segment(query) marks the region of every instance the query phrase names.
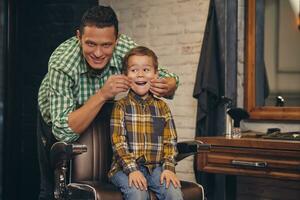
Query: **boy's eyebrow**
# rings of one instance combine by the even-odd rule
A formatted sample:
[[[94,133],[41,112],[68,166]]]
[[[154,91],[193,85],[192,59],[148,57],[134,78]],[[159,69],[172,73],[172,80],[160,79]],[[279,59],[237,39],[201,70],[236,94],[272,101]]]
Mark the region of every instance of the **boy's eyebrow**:
[[[135,66],[140,67],[145,67],[143,66],[151,67],[155,67],[153,65],[147,64],[143,65],[133,64],[132,65],[128,65],[128,68],[131,67]]]

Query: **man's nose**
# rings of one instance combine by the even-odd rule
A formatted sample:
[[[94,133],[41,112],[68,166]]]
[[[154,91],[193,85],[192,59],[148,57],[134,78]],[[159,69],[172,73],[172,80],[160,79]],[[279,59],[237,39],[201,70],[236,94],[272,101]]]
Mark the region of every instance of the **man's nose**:
[[[101,47],[102,46],[97,46],[94,52],[94,53],[96,57],[100,57],[103,53]]]

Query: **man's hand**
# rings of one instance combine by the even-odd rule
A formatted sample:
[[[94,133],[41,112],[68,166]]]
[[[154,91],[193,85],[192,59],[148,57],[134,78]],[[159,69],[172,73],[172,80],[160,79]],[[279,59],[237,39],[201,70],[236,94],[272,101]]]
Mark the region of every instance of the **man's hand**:
[[[132,184],[138,189],[143,190],[147,190],[147,182],[144,176],[141,172],[137,170],[138,171],[134,171],[129,174],[129,180],[128,178],[129,184],[130,188],[132,185]]]
[[[180,187],[181,187],[180,182],[176,175],[172,171],[168,170],[164,170],[161,175],[160,180],[160,182],[162,185],[165,178],[166,182],[166,188],[169,188],[170,182],[172,182],[175,188]]]
[[[175,78],[169,77],[167,78],[160,78],[152,79],[150,82],[150,91],[155,95],[159,97],[168,97],[172,96],[175,92],[176,88],[176,82]]]
[[[131,81],[127,76],[123,75],[111,75],[107,80],[103,86],[99,91],[105,100],[109,100],[111,99],[119,93],[122,92],[126,92],[130,87]]]

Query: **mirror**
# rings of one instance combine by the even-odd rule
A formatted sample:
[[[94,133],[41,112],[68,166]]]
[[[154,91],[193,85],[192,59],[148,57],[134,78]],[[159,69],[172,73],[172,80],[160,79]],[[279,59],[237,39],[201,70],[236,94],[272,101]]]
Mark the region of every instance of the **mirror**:
[[[250,119],[279,120],[300,120],[300,54],[300,31],[298,28],[297,19],[289,6],[291,1],[269,0],[247,0],[246,36],[245,93],[245,106],[250,115]],[[281,42],[285,38],[294,41],[285,42]],[[289,25],[291,30],[288,31],[286,25]],[[291,22],[287,23],[288,18]]]

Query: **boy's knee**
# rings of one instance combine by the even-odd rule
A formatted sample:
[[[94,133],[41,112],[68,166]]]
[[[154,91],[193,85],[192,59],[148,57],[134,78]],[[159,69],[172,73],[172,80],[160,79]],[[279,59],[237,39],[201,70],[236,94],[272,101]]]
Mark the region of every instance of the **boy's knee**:
[[[148,198],[148,191],[143,190],[143,191],[138,189],[134,187],[133,187],[126,193],[128,194],[124,194],[128,197],[124,199],[136,200],[138,199],[141,200],[147,200]]]
[[[168,189],[166,189],[165,194],[166,200],[183,200],[183,197],[181,189],[179,187],[175,188],[171,183]]]

